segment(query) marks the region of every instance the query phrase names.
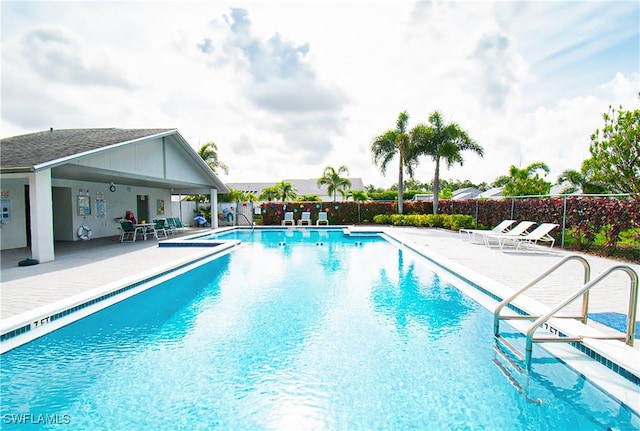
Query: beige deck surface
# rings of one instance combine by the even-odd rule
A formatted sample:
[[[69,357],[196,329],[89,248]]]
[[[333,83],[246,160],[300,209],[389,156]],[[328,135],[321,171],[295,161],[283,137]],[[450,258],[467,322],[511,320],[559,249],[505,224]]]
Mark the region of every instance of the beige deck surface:
[[[56,260],[29,267],[18,267],[17,263],[29,255],[28,249],[1,251],[0,319],[5,319],[97,287],[118,281],[155,267],[165,266],[177,261],[201,256],[209,251],[198,248],[159,248],[156,240],[138,241],[134,243],[119,243],[117,236],[84,242],[62,243],[56,244]],[[503,252],[463,240],[459,234],[441,230],[418,228],[392,228],[393,232],[435,253],[516,290],[544,271],[568,253],[558,249],[539,253],[507,251]],[[529,292],[529,296],[548,306],[553,306],[582,285],[583,268],[578,262],[571,262]],[[629,300],[629,277],[620,271],[608,278],[592,290],[589,312],[615,312],[626,314]],[[590,256],[586,256],[592,266],[592,278],[606,268],[622,262]],[[579,310],[580,302],[576,300],[571,311]],[[630,265],[639,274],[640,265]]]
[[[54,261],[26,267],[18,267],[18,262],[29,256],[29,249],[7,250],[1,252],[0,293],[0,320],[5,319],[72,296],[90,290],[152,270],[157,267],[163,267],[184,259],[195,258],[211,250],[196,248],[159,248],[157,239],[142,241],[120,243],[118,236],[82,242],[58,242],[55,247],[56,253]],[[183,232],[182,236],[199,231],[191,230]]]

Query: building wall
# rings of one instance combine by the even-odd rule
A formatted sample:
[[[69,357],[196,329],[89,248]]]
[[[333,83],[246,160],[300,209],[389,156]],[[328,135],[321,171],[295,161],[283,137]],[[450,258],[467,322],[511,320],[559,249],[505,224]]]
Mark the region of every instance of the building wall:
[[[133,211],[136,218],[137,199],[138,195],[148,196],[147,204],[150,222],[152,218],[171,216],[171,196],[169,190],[144,187],[127,186],[115,183],[116,191],[111,193],[108,183],[100,183],[82,182],[67,180],[54,180],[54,187],[66,187],[71,189],[71,203],[72,209],[70,215],[72,230],[72,238],[59,238],[56,234],[56,239],[79,241],[77,231],[82,225],[91,228],[93,238],[105,237],[119,235],[119,229],[120,224],[117,219],[124,218],[127,210]],[[90,214],[80,214],[78,210],[78,196],[89,196],[91,210]],[[164,201],[164,213],[160,214],[158,210],[158,200]],[[100,204],[104,205],[104,212],[98,211]]]
[[[195,201],[186,201],[174,200],[171,202],[173,217],[181,217],[181,221],[183,225],[188,226],[193,225],[194,211],[196,210],[197,204]],[[178,196],[174,196],[175,199]]]
[[[25,187],[28,183],[27,178],[21,179],[3,179],[0,188],[0,194],[4,203],[8,203],[10,220],[4,219],[0,228],[0,243],[1,249],[21,248],[27,246],[26,227]]]
[[[99,238],[120,235],[118,218],[123,218],[127,210],[136,211],[137,195],[148,195],[149,218],[180,216],[172,213],[171,195],[169,190],[144,187],[125,186],[116,183],[116,192],[109,192],[109,184],[52,179],[52,192],[54,219],[52,227],[56,241],[81,241],[76,232],[82,226],[88,226],[92,231],[92,238]],[[0,244],[2,250],[27,247],[27,230],[24,186],[29,183],[26,179],[3,179],[1,185],[2,195],[8,197],[11,207],[11,220],[2,223],[0,230]],[[90,203],[90,214],[78,214],[78,196],[88,196]],[[101,197],[104,202],[104,214],[97,212],[97,202]],[[164,215],[158,212],[158,200],[164,202]]]

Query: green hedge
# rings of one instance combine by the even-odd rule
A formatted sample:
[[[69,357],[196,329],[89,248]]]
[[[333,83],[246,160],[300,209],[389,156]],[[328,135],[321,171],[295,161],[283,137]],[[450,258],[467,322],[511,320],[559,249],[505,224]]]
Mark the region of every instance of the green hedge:
[[[374,216],[374,222],[380,224],[390,224],[396,226],[434,227],[438,227],[453,230],[458,230],[462,228],[470,228],[474,226],[475,222],[473,216],[456,214],[452,215],[446,214],[439,214],[435,215],[431,214],[416,214],[406,215],[394,214],[392,215],[384,214]]]

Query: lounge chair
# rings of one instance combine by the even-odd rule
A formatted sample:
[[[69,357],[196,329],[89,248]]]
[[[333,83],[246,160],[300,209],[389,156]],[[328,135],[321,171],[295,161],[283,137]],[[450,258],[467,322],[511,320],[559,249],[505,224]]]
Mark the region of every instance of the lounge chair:
[[[318,216],[318,218],[316,224],[317,225],[324,224],[329,225],[329,222],[327,218],[327,213],[322,211],[321,211]]]
[[[121,228],[120,242],[125,242],[125,238],[128,237],[130,242],[135,242],[137,235],[144,236],[144,229],[141,227],[134,227],[133,223],[129,220],[120,220]]]
[[[176,224],[173,217],[168,217],[166,218],[165,231],[169,234],[175,234],[177,230],[176,225]]]
[[[491,240],[495,239],[499,246],[502,248],[502,238],[511,238],[520,236],[527,233],[527,230],[537,223],[529,221],[522,221],[514,227],[508,231],[504,233],[488,233],[482,234],[483,236],[485,245],[491,246]]]
[[[474,239],[476,236],[482,236],[486,234],[499,233],[506,233],[511,226],[517,221],[515,220],[504,220],[501,222],[492,229],[488,230],[472,229],[460,229],[459,232],[462,236],[465,232],[467,234],[470,241],[474,243]]]
[[[297,221],[299,226],[305,224],[308,226],[312,225],[311,224],[310,212],[302,212],[301,215],[301,219]]]
[[[156,239],[159,239],[159,235],[162,234],[164,235],[164,238],[168,238],[167,232],[165,228],[165,224],[166,220],[164,219],[157,219],[155,222],[152,233],[155,235]]]
[[[293,218],[293,212],[285,212],[285,216],[283,220],[282,221],[282,226],[286,226],[289,222],[291,225],[291,226],[295,226],[295,222]]]
[[[185,227],[182,223],[180,218],[178,217],[173,217],[173,219],[175,226],[176,230],[186,229],[185,228]]]
[[[511,236],[505,235],[498,238],[501,251],[507,243],[511,243],[515,246],[516,250],[523,246],[530,249],[535,249],[535,246],[540,242],[546,242],[550,243],[549,249],[554,247],[555,239],[548,234],[559,225],[558,224],[550,223],[542,223],[535,229],[529,233],[518,236]]]

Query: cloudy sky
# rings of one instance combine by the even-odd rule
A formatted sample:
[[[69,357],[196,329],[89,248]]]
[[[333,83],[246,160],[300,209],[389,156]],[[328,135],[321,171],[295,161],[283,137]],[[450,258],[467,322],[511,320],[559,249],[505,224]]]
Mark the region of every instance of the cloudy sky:
[[[278,181],[284,178],[319,178],[324,167],[346,165],[352,177],[361,177],[365,184],[387,187],[397,181],[395,162],[383,177],[371,160],[371,139],[394,126],[399,112],[408,110],[410,128],[424,121],[437,108],[447,121],[457,122],[486,150],[484,159],[468,153],[463,166],[441,171],[441,178],[491,182],[510,168],[544,160],[551,168],[550,181],[566,168],[578,169],[588,154],[591,133],[603,125],[602,114],[612,105],[636,110],[639,106],[640,7],[638,1],[569,1],[565,2],[349,0],[171,2],[123,1],[17,2],[1,1],[2,46],[1,137],[56,128],[176,128],[195,149],[207,141],[217,142],[220,159],[230,167],[229,175],[220,175],[224,181]],[[433,162],[423,158],[415,179],[426,182],[433,178]]]

